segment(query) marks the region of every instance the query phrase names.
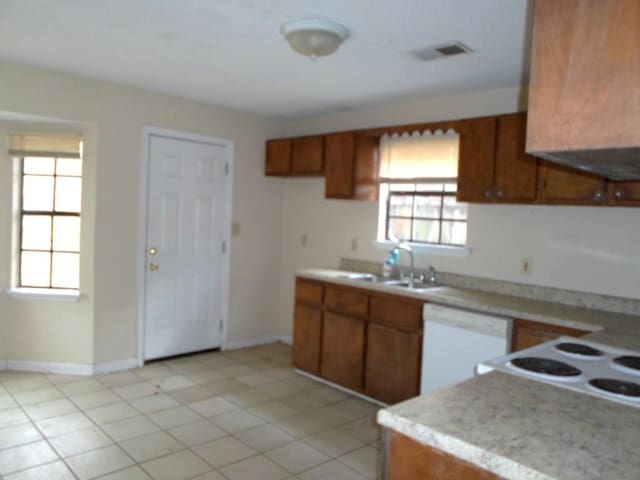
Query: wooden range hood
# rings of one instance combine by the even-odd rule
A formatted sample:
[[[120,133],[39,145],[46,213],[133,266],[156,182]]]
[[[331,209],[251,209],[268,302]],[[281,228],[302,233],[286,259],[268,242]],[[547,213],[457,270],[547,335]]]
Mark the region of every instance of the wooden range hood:
[[[526,151],[534,155],[575,168],[599,174],[613,180],[640,180],[640,0],[535,0],[533,42]]]

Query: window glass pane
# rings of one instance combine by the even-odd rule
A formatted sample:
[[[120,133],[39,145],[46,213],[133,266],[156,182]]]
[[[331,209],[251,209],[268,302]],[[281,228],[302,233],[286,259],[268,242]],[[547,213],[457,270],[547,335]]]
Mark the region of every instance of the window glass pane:
[[[467,226],[466,222],[452,222],[442,221],[442,243],[449,244],[462,245],[466,244]]]
[[[439,221],[433,221],[415,220],[413,230],[413,240],[418,242],[437,243],[439,242]]]
[[[52,278],[52,287],[57,288],[73,288],[77,289],[79,286],[79,254],[69,253],[53,253]]]
[[[55,210],[63,212],[80,212],[81,206],[81,178],[61,177],[56,178]]]
[[[42,215],[24,215],[22,221],[22,249],[33,250],[50,250],[51,246],[51,217]]]
[[[399,239],[408,240],[411,238],[411,220],[407,219],[388,219],[388,239],[395,237]]]
[[[443,214],[443,218],[448,219],[456,219],[467,220],[467,203],[457,203],[455,197],[445,197],[444,200]]]
[[[53,175],[55,167],[55,158],[39,157],[25,157],[23,167],[23,173],[28,174]]]
[[[82,176],[82,163],[80,159],[70,158],[57,158],[56,171],[57,175],[74,176]]]
[[[415,203],[414,216],[418,217],[439,218],[440,214],[441,198],[443,197],[437,196],[416,196]]]
[[[433,183],[423,183],[417,185],[417,191],[424,192],[437,192],[439,193],[443,191],[443,184]]]
[[[455,183],[448,183],[450,184],[445,184],[445,192],[457,192],[457,184]]]
[[[80,247],[80,217],[64,216],[55,216],[53,222],[53,249],[60,251],[79,251]]]
[[[53,177],[32,176],[26,175],[23,178],[23,209],[30,211],[51,211],[53,208]]]
[[[21,286],[34,287],[49,287],[50,265],[50,253],[42,252],[22,252],[21,257],[21,266],[20,270],[21,276]]]
[[[391,195],[390,199],[389,208],[389,216],[406,216],[410,217],[412,215],[413,201],[413,196],[409,195]]]

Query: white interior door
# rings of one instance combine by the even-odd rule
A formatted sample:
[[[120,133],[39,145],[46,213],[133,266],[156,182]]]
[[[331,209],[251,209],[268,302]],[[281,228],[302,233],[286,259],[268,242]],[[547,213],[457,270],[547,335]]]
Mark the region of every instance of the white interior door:
[[[228,277],[223,268],[229,219],[225,213],[229,211],[227,203],[229,145],[191,141],[150,134],[148,148],[148,168],[144,340],[144,359],[152,359],[219,347],[222,339],[223,296],[227,290]]]

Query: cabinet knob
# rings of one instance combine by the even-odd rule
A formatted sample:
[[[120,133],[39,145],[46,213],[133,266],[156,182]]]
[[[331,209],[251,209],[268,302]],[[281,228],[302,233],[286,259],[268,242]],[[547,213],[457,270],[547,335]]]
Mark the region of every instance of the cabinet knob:
[[[622,199],[623,197],[623,192],[619,190],[615,190],[617,191],[614,191],[613,195],[615,199]]]
[[[493,192],[489,189],[484,192],[484,197],[487,199],[491,199],[493,195]]]
[[[603,191],[597,191],[593,194],[592,198],[594,201],[599,202],[603,200],[605,195]]]
[[[498,189],[496,192],[496,197],[500,199],[502,199],[504,197],[504,193],[502,189]]]

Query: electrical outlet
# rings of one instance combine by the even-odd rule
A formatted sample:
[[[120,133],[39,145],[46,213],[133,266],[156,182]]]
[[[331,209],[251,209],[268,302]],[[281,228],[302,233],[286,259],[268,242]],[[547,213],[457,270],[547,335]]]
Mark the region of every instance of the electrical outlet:
[[[521,260],[520,269],[520,273],[523,275],[530,275],[532,270],[532,258],[528,257],[523,257]]]
[[[351,250],[355,252],[358,248],[358,240],[357,238],[353,238],[351,242]]]
[[[307,234],[305,233],[301,235],[301,237],[300,241],[302,246],[306,246],[307,244]]]

